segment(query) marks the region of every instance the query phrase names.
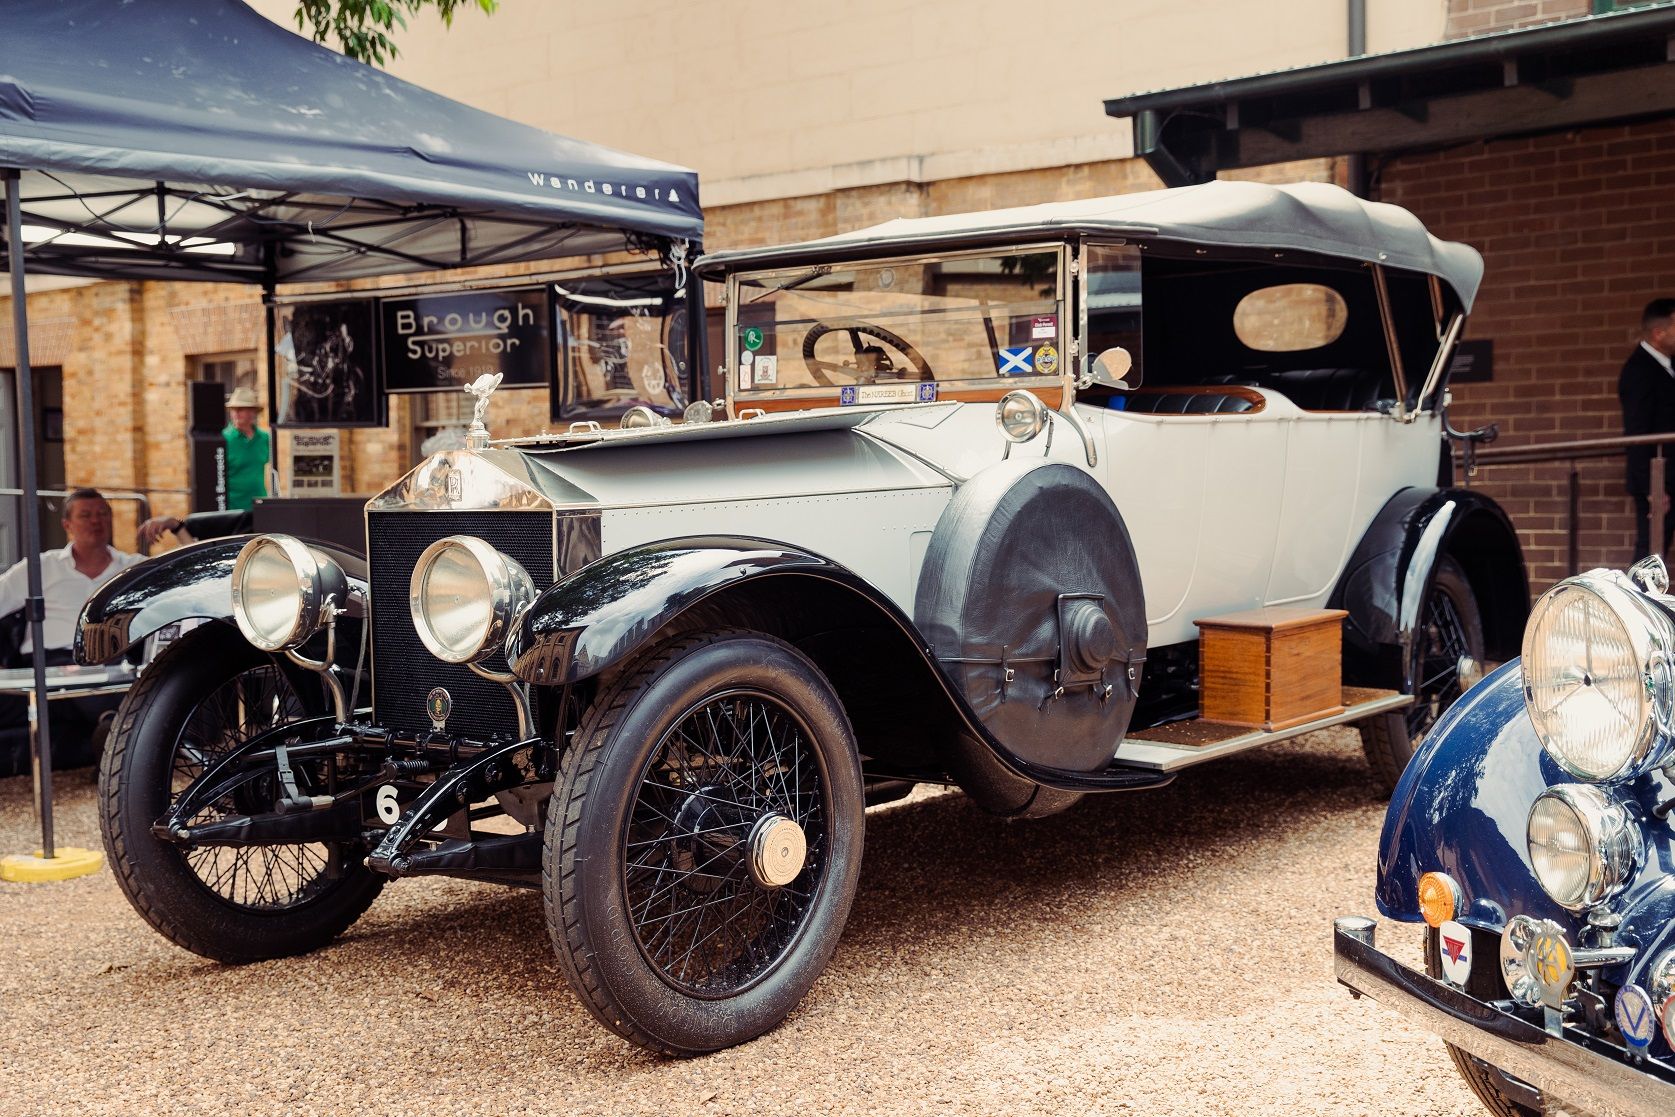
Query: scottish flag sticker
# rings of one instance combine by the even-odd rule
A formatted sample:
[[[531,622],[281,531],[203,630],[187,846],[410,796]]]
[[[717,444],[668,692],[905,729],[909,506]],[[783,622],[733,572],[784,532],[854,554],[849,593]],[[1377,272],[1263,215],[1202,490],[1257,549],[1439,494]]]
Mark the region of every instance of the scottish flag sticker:
[[[1034,346],[999,348],[997,354],[998,371],[1002,375],[1032,375],[1034,371]]]

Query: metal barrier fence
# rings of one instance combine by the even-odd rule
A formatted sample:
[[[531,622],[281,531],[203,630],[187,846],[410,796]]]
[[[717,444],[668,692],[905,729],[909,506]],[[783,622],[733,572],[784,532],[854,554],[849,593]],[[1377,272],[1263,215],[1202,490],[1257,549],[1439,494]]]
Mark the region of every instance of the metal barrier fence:
[[[1577,573],[1580,562],[1579,531],[1580,478],[1578,465],[1580,461],[1624,457],[1630,448],[1645,446],[1653,447],[1649,491],[1655,498],[1664,493],[1664,479],[1668,461],[1664,448],[1675,442],[1675,432],[1657,434],[1530,444],[1512,447],[1477,449],[1469,443],[1455,447],[1456,464],[1467,488],[1480,469],[1506,466],[1563,462],[1568,464],[1567,566],[1570,573]],[[1650,540],[1661,540],[1666,513],[1662,499],[1651,499]]]

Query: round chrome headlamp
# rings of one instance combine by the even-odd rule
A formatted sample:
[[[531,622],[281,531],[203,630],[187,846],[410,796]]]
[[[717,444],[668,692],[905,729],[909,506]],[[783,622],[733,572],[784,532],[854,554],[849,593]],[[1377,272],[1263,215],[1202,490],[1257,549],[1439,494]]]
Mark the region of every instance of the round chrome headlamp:
[[[471,663],[487,658],[501,649],[513,619],[535,596],[533,583],[521,564],[473,536],[451,536],[432,543],[421,555],[410,579],[410,610],[417,632],[429,652],[448,663]]]
[[[328,602],[340,606],[347,603],[347,578],[337,564],[293,536],[276,534],[259,536],[244,544],[233,567],[231,591],[234,619],[248,642],[266,651],[276,651],[301,645],[326,622]]]
[[[1522,651],[1522,670],[1527,711],[1545,750],[1564,770],[1581,779],[1595,781],[1630,778],[1662,764],[1671,750],[1671,716],[1675,709],[1675,679],[1670,658],[1675,646],[1675,627],[1668,615],[1614,573],[1597,571],[1560,581],[1537,601],[1525,630]]]
[[[1528,855],[1538,882],[1554,901],[1573,912],[1591,908],[1618,892],[1633,874],[1643,843],[1626,809],[1599,787],[1582,783],[1555,786],[1537,798],[1530,811],[1527,826]]]
[[[997,403],[996,422],[1003,436],[1011,443],[1025,443],[1036,437],[1049,421],[1048,411],[1044,403],[1031,392],[1020,388],[1006,393]]]

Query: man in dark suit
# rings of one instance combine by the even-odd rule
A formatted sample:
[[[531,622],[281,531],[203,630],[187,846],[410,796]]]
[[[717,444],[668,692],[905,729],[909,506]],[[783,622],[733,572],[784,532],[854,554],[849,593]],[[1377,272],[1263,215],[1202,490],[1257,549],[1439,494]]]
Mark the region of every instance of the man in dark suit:
[[[1618,394],[1623,410],[1625,436],[1675,432],[1675,371],[1672,367],[1672,357],[1675,353],[1675,299],[1663,298],[1648,303],[1642,313],[1642,338],[1623,366],[1619,377]],[[1637,522],[1634,560],[1650,555],[1651,463],[1656,447],[1644,446],[1627,450],[1627,488],[1635,503]],[[1663,502],[1665,510],[1660,554],[1668,553],[1675,524],[1675,515],[1670,515],[1670,496],[1675,494],[1675,442],[1661,447],[1665,461]]]

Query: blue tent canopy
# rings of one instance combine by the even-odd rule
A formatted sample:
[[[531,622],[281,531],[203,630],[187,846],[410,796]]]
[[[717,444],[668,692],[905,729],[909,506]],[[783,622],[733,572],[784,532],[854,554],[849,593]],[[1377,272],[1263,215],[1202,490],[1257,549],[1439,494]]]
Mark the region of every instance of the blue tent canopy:
[[[641,250],[682,260],[703,235],[695,172],[554,134],[475,110],[336,54],[273,24],[238,0],[0,0],[0,182],[6,197],[0,269],[10,272],[20,417],[32,414],[24,276],[34,272],[113,279],[215,280],[275,285]],[[37,702],[46,707],[33,427],[20,421],[29,615]],[[35,768],[45,858],[54,858],[49,734],[43,717]]]
[[[121,278],[215,279],[273,284],[564,257],[701,240],[702,220],[695,172],[547,132],[482,112],[363,65],[281,28],[237,0],[0,0],[0,165],[21,168],[26,264],[30,272]]]

